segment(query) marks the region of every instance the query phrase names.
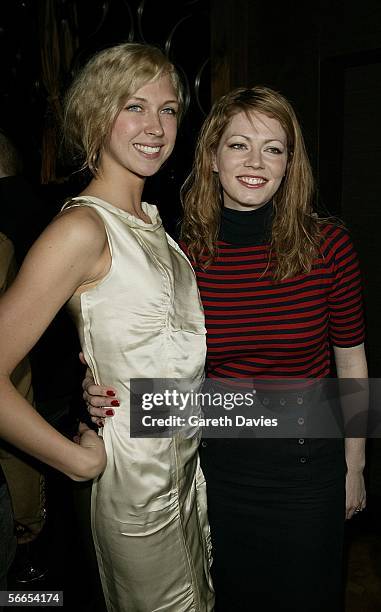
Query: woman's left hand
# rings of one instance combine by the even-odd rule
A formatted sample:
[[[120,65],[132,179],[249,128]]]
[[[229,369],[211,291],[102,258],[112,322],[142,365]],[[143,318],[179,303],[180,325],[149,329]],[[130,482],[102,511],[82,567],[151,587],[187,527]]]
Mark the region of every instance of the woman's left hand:
[[[346,519],[351,519],[356,514],[357,514],[366,508],[366,492],[363,474],[362,470],[354,471],[349,469],[346,476]]]

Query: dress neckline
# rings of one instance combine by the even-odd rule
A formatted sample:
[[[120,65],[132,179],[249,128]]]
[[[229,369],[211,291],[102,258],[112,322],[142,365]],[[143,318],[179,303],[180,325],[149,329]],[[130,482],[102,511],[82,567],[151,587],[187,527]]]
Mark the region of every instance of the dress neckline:
[[[156,206],[143,201],[141,204],[143,212],[148,215],[152,223],[148,223],[126,211],[115,206],[115,205],[95,196],[85,195],[71,198],[68,204],[71,202],[90,201],[98,205],[121,218],[131,227],[139,228],[144,230],[153,231],[162,226],[162,222],[158,210]]]

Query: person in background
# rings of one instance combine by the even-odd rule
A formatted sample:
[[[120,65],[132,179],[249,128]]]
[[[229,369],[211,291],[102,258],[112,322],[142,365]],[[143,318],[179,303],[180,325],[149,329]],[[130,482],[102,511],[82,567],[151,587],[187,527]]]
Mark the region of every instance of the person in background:
[[[35,189],[25,176],[22,156],[13,141],[7,133],[0,129],[0,230],[13,244],[16,263],[19,268],[29,249],[47,224],[44,206]]]
[[[330,351],[332,347],[338,378],[367,378],[360,276],[356,254],[348,234],[339,222],[318,218],[313,211],[313,177],[297,117],[287,98],[269,88],[258,86],[251,89],[237,88],[216,102],[203,125],[197,145],[193,170],[183,189],[184,215],[182,230],[183,245],[194,266],[205,313],[208,336],[207,376],[214,379],[248,378],[275,382],[280,379],[322,379],[332,374]],[[365,508],[366,500],[363,473],[365,460],[364,439],[291,439],[208,439],[202,443],[201,460],[207,483],[209,516],[213,548],[212,574],[216,592],[216,612],[249,611],[255,608],[281,612],[337,612],[342,609],[342,560],[344,521]],[[86,399],[94,419],[107,416],[108,401],[103,388],[91,385],[91,379],[84,382]],[[293,411],[310,397],[307,388],[284,399],[282,393],[260,394],[277,409]],[[119,398],[119,387],[112,388]]]
[[[15,555],[17,542],[14,531],[14,522],[11,498],[9,492],[9,488],[0,461],[0,590],[6,590],[7,586],[7,575]],[[0,233],[0,296],[4,291],[8,284],[9,270],[13,268],[14,264],[14,251],[12,243],[4,234]]]
[[[48,535],[46,529],[38,539],[47,514],[51,526],[55,516],[62,522],[67,518],[68,503],[75,486],[55,470],[49,470],[4,441],[0,445],[0,461],[10,489],[18,544],[17,555],[12,570],[12,580],[24,584],[42,577],[48,564],[51,572],[53,564],[48,561],[53,536],[55,547],[63,545],[56,541],[63,531],[58,529]],[[67,314],[61,309],[31,352],[20,363],[12,374],[12,381],[19,391],[53,427],[70,438],[75,430],[74,418],[69,415],[69,401],[74,406],[74,397],[78,399],[79,379],[79,367],[74,356],[78,342],[75,331]],[[2,293],[10,286],[30,247],[56,213],[57,209],[52,201],[43,201],[37,188],[26,178],[22,156],[9,134],[0,129],[0,231],[6,236],[2,243]],[[51,356],[58,344],[60,349],[52,360]],[[66,497],[66,502],[59,498],[56,491]],[[69,530],[69,524],[66,519],[65,525]],[[61,396],[65,388],[65,397]]]
[[[74,430],[80,389],[81,369],[76,356],[79,349],[78,338],[69,316],[65,309],[61,309],[28,355],[32,372],[34,403],[38,411],[48,422],[65,435],[69,435]],[[51,184],[38,186],[30,182],[25,173],[25,165],[20,151],[7,133],[0,129],[0,229],[13,243],[17,267],[20,267],[27,253],[37,238],[56,215],[62,206],[63,196],[57,201],[58,196],[55,192],[59,186],[62,191],[62,186]],[[61,351],[51,360],[51,355],[58,343]]]
[[[41,208],[40,203],[31,186],[23,176],[23,165],[21,155],[11,140],[4,132],[0,131],[0,230],[3,236],[0,253],[1,287],[0,294],[4,293],[7,288],[13,281],[27,251],[41,230]],[[31,559],[32,544],[40,533],[45,521],[46,512],[45,499],[45,479],[37,463],[0,440],[0,464],[5,475],[11,496],[18,545],[17,566],[16,577],[26,582],[42,576],[45,571]],[[23,396],[32,404],[33,394],[31,370],[29,358],[24,358],[12,374],[13,382]],[[26,211],[26,218],[21,218],[20,210]]]

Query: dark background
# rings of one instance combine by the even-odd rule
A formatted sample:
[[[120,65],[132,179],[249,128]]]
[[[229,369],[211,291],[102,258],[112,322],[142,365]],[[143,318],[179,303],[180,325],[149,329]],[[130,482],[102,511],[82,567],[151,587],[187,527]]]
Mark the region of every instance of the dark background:
[[[371,377],[381,377],[381,277],[378,251],[381,209],[380,169],[381,165],[381,4],[379,0],[356,2],[340,0],[262,2],[255,0],[75,0],[2,0],[0,8],[0,126],[15,142],[24,157],[26,175],[43,198],[47,220],[54,215],[64,196],[77,192],[81,182],[70,161],[59,155],[56,165],[53,161],[61,148],[59,127],[60,99],[75,70],[96,50],[124,41],[148,42],[165,48],[183,76],[189,100],[189,108],[180,131],[175,151],[165,168],[147,184],[145,198],[158,204],[165,224],[171,233],[175,233],[180,210],[178,190],[190,168],[197,133],[213,99],[237,86],[268,85],[284,93],[294,105],[301,121],[318,185],[318,206],[341,217],[351,230],[359,254],[363,274],[367,324],[367,350]],[[370,445],[369,491],[376,501],[379,497],[381,482],[381,455],[377,440]]]

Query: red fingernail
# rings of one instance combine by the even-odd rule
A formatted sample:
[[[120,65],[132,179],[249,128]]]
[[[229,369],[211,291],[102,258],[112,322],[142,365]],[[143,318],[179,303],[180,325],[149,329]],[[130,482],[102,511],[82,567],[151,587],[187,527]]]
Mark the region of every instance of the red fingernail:
[[[119,406],[120,404],[120,402],[116,399],[114,400],[113,400],[110,402],[112,406]]]
[[[114,411],[111,409],[109,409],[105,411],[105,414],[108,416],[112,416],[114,415]]]
[[[114,391],[109,389],[109,390],[106,391],[107,395],[111,397],[114,397],[115,396],[115,392]]]

